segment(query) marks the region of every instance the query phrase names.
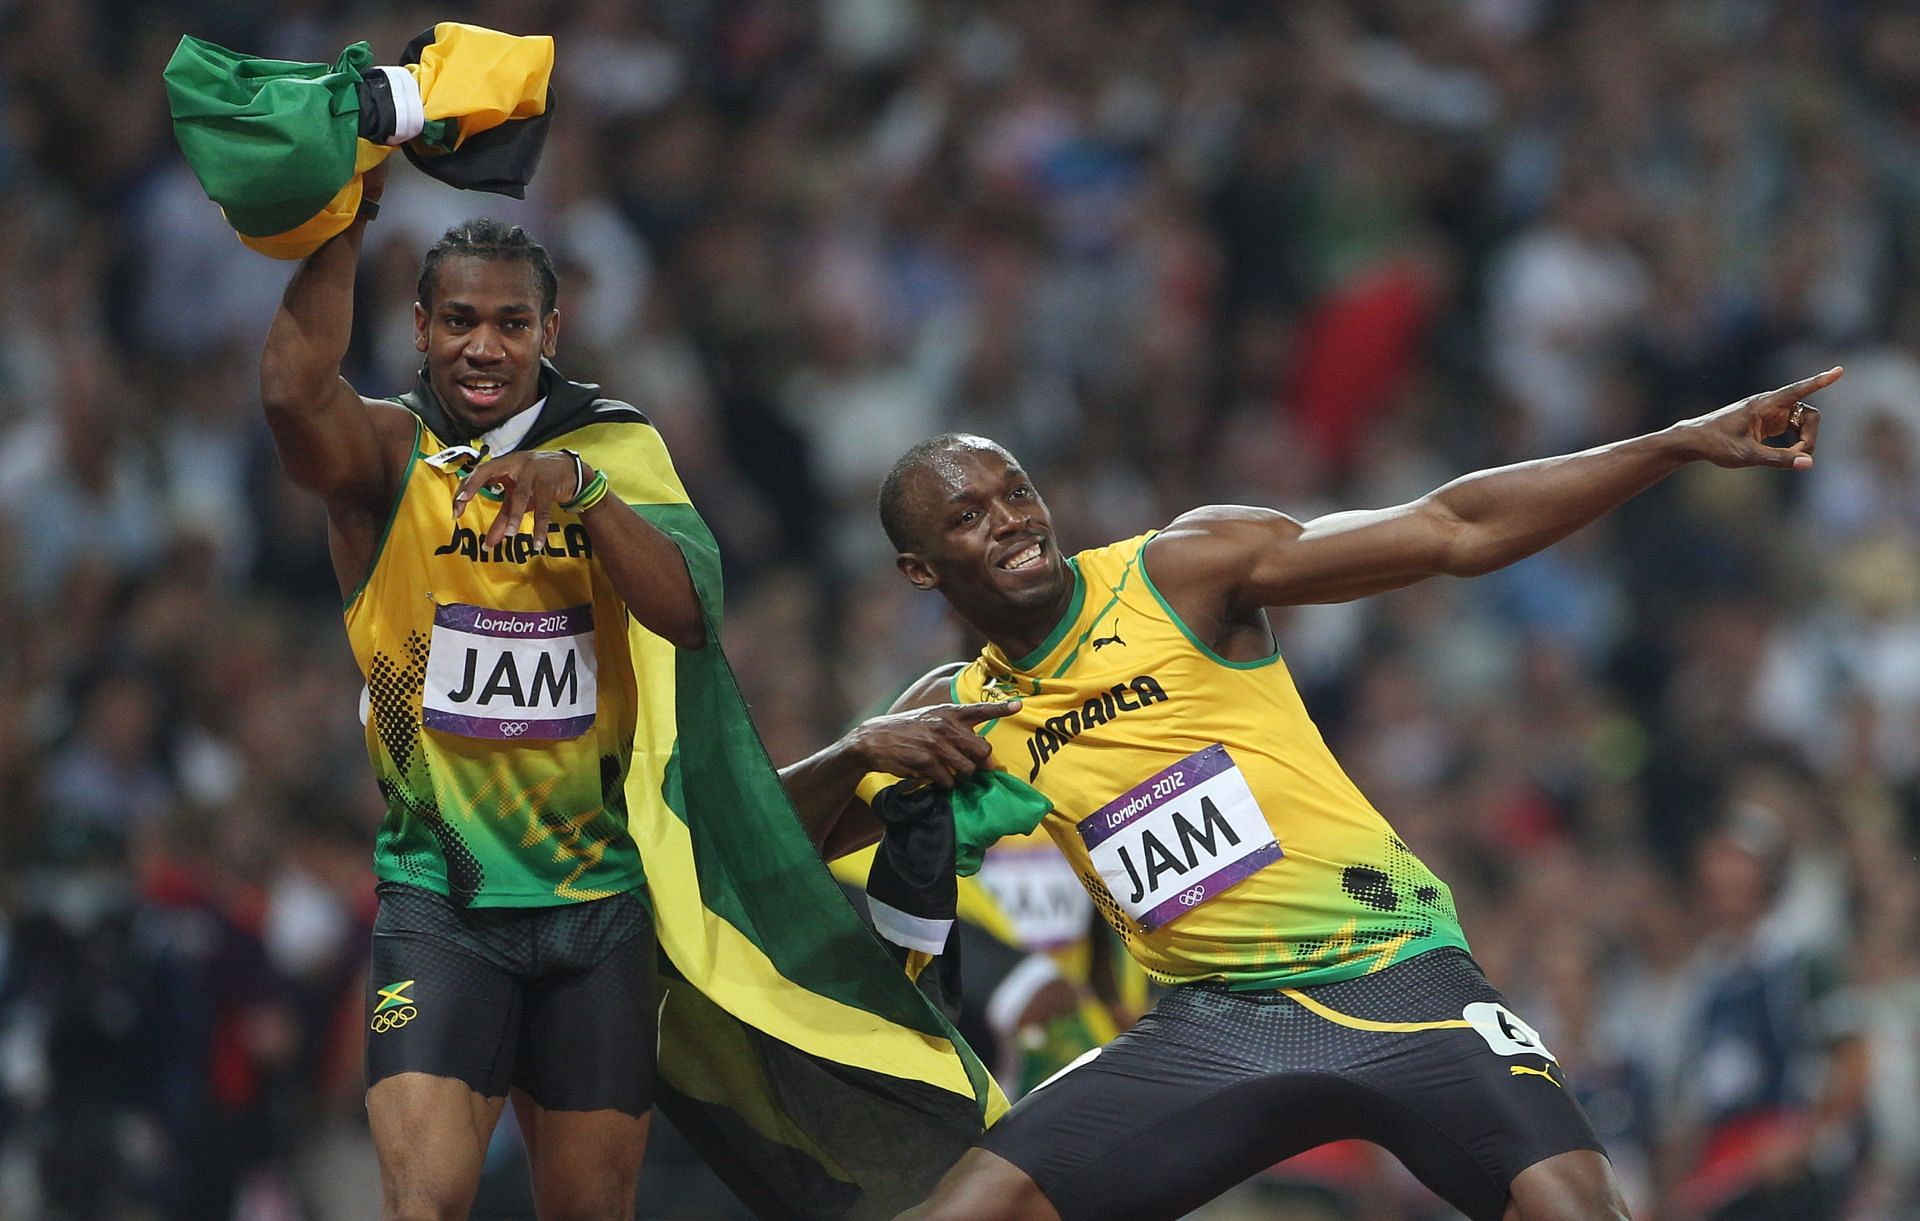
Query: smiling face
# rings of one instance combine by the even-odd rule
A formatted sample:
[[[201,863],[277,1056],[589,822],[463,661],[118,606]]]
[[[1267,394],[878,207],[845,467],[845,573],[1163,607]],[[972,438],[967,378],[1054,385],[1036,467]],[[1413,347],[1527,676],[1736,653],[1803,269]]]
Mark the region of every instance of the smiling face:
[[[1027,474],[1006,451],[985,441],[963,443],[930,455],[908,481],[903,502],[904,520],[912,549],[901,552],[896,563],[917,588],[941,591],[958,614],[999,644],[1016,648],[1030,637],[1043,637],[1053,627],[1072,595],[1073,576],[1057,546],[1050,514]]]
[[[452,255],[441,263],[433,275],[431,299],[415,303],[416,348],[426,355],[429,382],[451,415],[477,432],[487,431],[538,400],[541,357],[552,357],[557,347],[558,311],[542,314],[538,280],[531,263],[521,259]]]

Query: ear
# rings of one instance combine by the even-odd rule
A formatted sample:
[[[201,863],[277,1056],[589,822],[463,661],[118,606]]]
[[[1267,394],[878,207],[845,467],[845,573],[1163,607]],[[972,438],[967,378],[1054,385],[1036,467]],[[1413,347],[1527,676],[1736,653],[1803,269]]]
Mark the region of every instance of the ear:
[[[925,591],[936,589],[939,584],[938,576],[918,553],[901,553],[896,556],[896,564],[901,573],[918,589]]]
[[[555,358],[557,351],[557,341],[560,319],[558,309],[548,312],[541,321],[542,336],[541,345],[541,355],[548,359]]]
[[[423,353],[427,351],[428,345],[428,316],[427,311],[423,304],[417,301],[414,304],[415,340],[416,350]]]

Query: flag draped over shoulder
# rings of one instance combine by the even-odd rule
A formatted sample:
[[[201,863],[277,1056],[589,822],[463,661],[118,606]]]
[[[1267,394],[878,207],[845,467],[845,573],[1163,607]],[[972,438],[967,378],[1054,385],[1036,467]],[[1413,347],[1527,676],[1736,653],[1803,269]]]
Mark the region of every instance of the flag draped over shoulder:
[[[176,140],[203,188],[247,246],[275,258],[301,259],[347,227],[361,203],[361,177],[400,145],[420,169],[452,185],[520,197],[537,164],[552,107],[553,42],[546,36],[521,37],[447,21],[413,39],[396,67],[375,66],[367,42],[351,44],[332,65],[250,57],[190,36],[182,38],[164,72]]]
[[[874,938],[820,861],[767,758],[719,644],[721,577],[717,547],[674,472],[658,433],[636,410],[552,375],[546,381],[548,406],[523,445],[572,448],[608,476],[613,493],[674,541],[685,558],[706,613],[707,647],[682,651],[630,621],[629,630],[639,692],[639,718],[627,782],[629,825],[645,866],[663,959],[658,1081],[661,1105],[731,1189],[761,1217],[886,1218],[919,1201],[1007,1104],[985,1069]],[[406,401],[428,418],[444,414],[423,384]]]

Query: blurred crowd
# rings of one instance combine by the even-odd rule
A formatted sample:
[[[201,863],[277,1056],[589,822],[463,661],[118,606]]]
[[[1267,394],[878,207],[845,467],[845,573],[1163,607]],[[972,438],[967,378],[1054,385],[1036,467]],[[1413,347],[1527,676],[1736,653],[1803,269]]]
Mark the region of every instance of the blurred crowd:
[[[642,406],[659,425],[728,562],[727,647],[775,760],[800,758],[969,642],[895,573],[871,501],[890,460],[928,433],[965,428],[1001,439],[1033,470],[1072,548],[1137,534],[1200,502],[1262,503],[1300,515],[1404,501],[1463,471],[1621,438],[1842,362],[1811,473],[1686,470],[1574,539],[1497,575],[1276,618],[1283,653],[1340,758],[1416,851],[1450,882],[1479,960],[1566,1066],[1643,1218],[1920,1218],[1920,10],[1902,0],[526,0],[428,5],[304,0],[0,2],[0,277],[14,303],[0,357],[0,741],[0,1217],[294,1220],[370,1215],[358,1058],[377,798],[368,777],[322,511],[280,476],[258,412],[254,361],[288,267],[241,248],[172,145],[159,70],[182,32],[262,55],[322,62],[364,37],[380,62],[442,18],[557,36],[557,109],[541,170],[525,202],[457,193],[401,166],[370,234],[349,380],[370,395],[411,385],[411,289],[420,253],[448,223],[482,211],[525,223],[561,264],[561,369]],[[1276,1169],[1229,1205],[1240,1216],[1437,1217],[1437,1204],[1364,1149],[1337,1148]],[[645,1215],[714,1216],[689,1190]]]

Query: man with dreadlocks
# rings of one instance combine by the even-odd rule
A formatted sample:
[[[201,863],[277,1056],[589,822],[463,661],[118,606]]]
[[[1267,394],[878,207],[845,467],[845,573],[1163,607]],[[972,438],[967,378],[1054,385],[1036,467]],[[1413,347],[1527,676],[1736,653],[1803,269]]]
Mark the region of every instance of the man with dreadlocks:
[[[542,1216],[630,1216],[653,1095],[656,945],[639,853],[626,824],[622,787],[639,709],[626,616],[680,649],[701,649],[708,640],[690,571],[674,541],[608,493],[608,475],[580,452],[541,444],[604,423],[654,434],[638,411],[561,377],[549,362],[558,340],[557,282],[550,256],[519,227],[478,219],[451,228],[426,254],[417,288],[415,345],[424,360],[416,387],[393,401],[363,399],[338,373],[350,339],[355,264],[386,173],[370,171],[360,213],[348,230],[307,258],[291,281],[267,336],[261,371],[264,408],[284,467],[297,485],[323,498],[350,641],[368,683],[361,713],[386,810],[374,855],[380,895],[368,994],[368,1105],[388,1217],[464,1217],[478,1186],[487,1139],[511,1090],[528,1144]]]

